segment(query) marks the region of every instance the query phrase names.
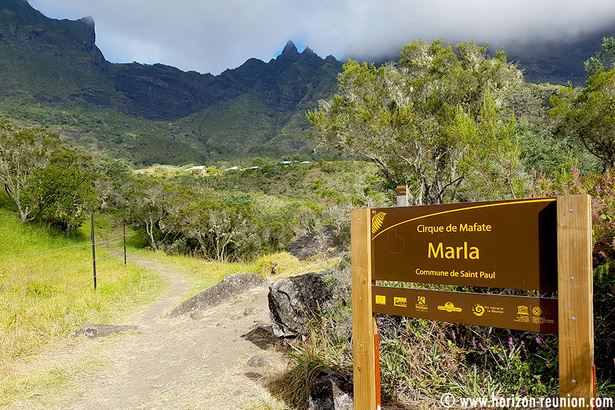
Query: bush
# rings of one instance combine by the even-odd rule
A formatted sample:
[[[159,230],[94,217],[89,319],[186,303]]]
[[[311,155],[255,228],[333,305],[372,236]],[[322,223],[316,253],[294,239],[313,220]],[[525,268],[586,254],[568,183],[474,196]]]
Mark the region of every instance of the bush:
[[[594,311],[595,333],[595,361],[599,383],[609,387],[611,392],[615,391],[615,342],[615,321],[612,320],[613,306],[615,299],[615,168],[607,170],[602,174],[590,174],[582,176],[580,170],[574,167],[569,169],[564,169],[554,178],[548,178],[543,175],[539,175],[536,180],[533,192],[534,196],[541,197],[580,194],[585,193],[590,195],[592,200],[593,263],[594,269]]]

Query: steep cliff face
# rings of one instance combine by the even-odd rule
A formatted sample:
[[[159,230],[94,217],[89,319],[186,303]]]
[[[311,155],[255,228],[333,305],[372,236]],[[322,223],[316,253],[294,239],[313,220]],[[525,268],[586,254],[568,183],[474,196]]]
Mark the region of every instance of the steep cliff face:
[[[107,62],[95,43],[95,25],[91,18],[83,18],[75,21],[50,19],[31,7],[25,0],[0,0],[0,57],[4,57],[0,65],[1,90],[26,91],[52,101],[81,99],[95,104],[120,110],[125,113],[157,121],[166,121],[179,119],[246,94],[253,94],[273,112],[287,115],[297,108],[300,102],[315,96],[314,91],[334,84],[336,76],[342,65],[333,59],[323,60],[310,50],[299,53],[293,43],[289,42],[280,56],[267,63],[254,59],[233,70],[228,70],[218,76],[188,72],[160,64],[114,64]]]
[[[267,63],[257,59],[250,59],[238,68],[227,70],[217,76],[199,74],[194,72],[183,72],[175,68],[157,64],[151,66],[139,64],[113,64],[110,70],[116,90],[124,93],[135,104],[125,109],[134,114],[157,120],[171,120],[181,118],[221,103],[232,100],[244,94],[251,94],[274,113],[284,115],[293,113],[298,109],[316,105],[318,99],[330,94],[335,88],[337,74],[341,71],[341,63],[333,58],[322,59],[309,49],[299,54],[294,43],[288,42],[281,55]]]
[[[75,21],[50,19],[31,7],[26,0],[1,0],[0,5],[0,38],[2,45],[27,50],[33,53],[39,53],[54,59],[64,59],[70,63],[93,69],[104,69],[107,64],[100,50],[95,45],[95,25],[92,18],[86,17]]]
[[[279,56],[267,62],[251,58],[240,66],[217,75],[184,72],[176,68],[159,64],[115,64],[107,62],[96,44],[94,20],[86,17],[75,21],[50,19],[31,7],[26,0],[0,0],[0,101],[5,102],[9,96],[18,104],[36,104],[31,114],[15,106],[11,112],[19,112],[19,118],[27,122],[64,129],[73,140],[89,139],[89,145],[121,154],[141,163],[170,161],[174,158],[227,158],[240,155],[275,156],[310,151],[305,135],[309,127],[304,111],[316,107],[320,99],[327,98],[336,91],[337,76],[342,70],[342,63],[331,56],[323,59],[307,48],[301,53],[290,40]],[[581,54],[585,59],[598,50],[599,41],[585,39],[582,43],[547,48],[552,51],[533,56],[518,48],[513,60],[520,62],[528,76],[543,81],[560,78],[583,79]],[[81,120],[76,120],[75,111],[81,112]],[[98,117],[101,111],[105,113],[105,122]],[[589,44],[596,44],[595,50],[589,50]],[[524,55],[530,56],[524,66]],[[83,120],[90,125],[79,124]]]

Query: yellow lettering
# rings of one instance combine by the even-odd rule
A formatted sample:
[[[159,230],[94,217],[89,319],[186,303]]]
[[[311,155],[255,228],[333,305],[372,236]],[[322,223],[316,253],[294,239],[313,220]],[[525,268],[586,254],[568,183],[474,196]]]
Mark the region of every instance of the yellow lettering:
[[[432,258],[432,254],[434,259],[435,258],[439,258],[437,257],[443,258],[443,244],[439,243],[436,249],[434,249],[433,244],[429,242],[428,247],[428,258]]]
[[[464,242],[463,246],[459,246],[455,247],[451,246],[445,246],[440,242],[435,246],[431,241],[428,245],[428,258],[455,259],[480,259],[480,252],[478,247],[468,246],[468,242]]]
[[[459,227],[460,232],[491,232],[492,230],[492,226],[488,224],[482,224],[474,223],[472,224],[460,224]]]
[[[455,251],[453,247],[446,247],[446,249],[445,258],[450,259],[455,259]]]
[[[480,259],[479,250],[477,247],[471,247],[470,250],[470,256],[469,254],[470,259]]]

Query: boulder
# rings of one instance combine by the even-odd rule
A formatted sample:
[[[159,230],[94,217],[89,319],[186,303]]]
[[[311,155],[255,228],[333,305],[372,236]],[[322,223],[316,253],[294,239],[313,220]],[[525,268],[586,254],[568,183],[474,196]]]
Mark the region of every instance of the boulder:
[[[222,281],[189,299],[184,302],[172,310],[166,317],[172,318],[190,314],[194,318],[198,318],[202,317],[202,311],[215,306],[219,305],[234,296],[242,293],[259,286],[264,286],[268,281],[263,276],[252,273],[243,273],[239,274],[232,274],[225,277]]]
[[[352,378],[330,369],[326,369],[319,372],[313,383],[308,403],[308,410],[350,410],[354,408],[353,397],[353,385]]]
[[[70,334],[71,336],[76,337],[83,335],[90,338],[106,337],[114,333],[132,330],[138,330],[137,325],[119,325],[97,324],[87,324],[80,327]]]
[[[323,280],[323,273],[307,273],[307,274],[279,279],[270,286],[268,297],[272,329],[275,336],[280,337],[295,337],[306,333],[306,326],[314,317],[314,313],[325,312],[329,306],[332,297],[330,289]]]
[[[320,235],[315,232],[311,232],[298,238],[289,245],[287,252],[301,260],[304,260],[319,254],[325,254],[332,257],[341,247],[341,242],[337,235],[337,228],[330,225],[323,227],[323,231]]]

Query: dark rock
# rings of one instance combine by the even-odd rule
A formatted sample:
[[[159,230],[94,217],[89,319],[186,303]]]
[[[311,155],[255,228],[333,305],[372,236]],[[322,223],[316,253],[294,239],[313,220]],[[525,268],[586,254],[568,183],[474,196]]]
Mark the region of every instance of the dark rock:
[[[264,286],[268,281],[263,276],[252,273],[245,273],[241,274],[234,274],[226,276],[222,281],[191,298],[181,304],[171,311],[166,317],[171,318],[178,317],[198,311],[202,311],[220,304],[228,300],[232,297],[259,286]],[[196,313],[192,316],[196,318],[202,317],[199,313]]]
[[[82,335],[91,338],[106,337],[114,333],[118,333],[131,330],[138,330],[138,327],[134,325],[119,325],[97,324],[87,324],[80,327],[73,332],[70,336],[76,337]]]
[[[298,238],[289,245],[287,252],[301,260],[304,260],[322,253],[332,256],[341,248],[341,242],[337,235],[337,228],[330,225],[328,225],[323,228],[323,232],[319,234],[311,232]]]
[[[267,364],[267,360],[265,357],[257,355],[253,357],[248,360],[247,365],[251,367],[257,367],[255,368],[263,367]]]
[[[278,337],[294,337],[306,333],[306,326],[314,317],[314,313],[326,311],[332,296],[330,290],[323,280],[323,273],[308,273],[303,275],[279,279],[270,286],[268,298],[273,333]]]
[[[313,410],[327,410],[331,409],[340,410],[349,410],[354,408],[353,399],[353,385],[351,377],[342,374],[330,369],[320,371],[313,384],[308,403],[308,409]]]
[[[276,344],[277,340],[276,336],[273,334],[272,327],[263,325],[258,325],[249,332],[241,336],[242,338],[251,342],[255,345],[261,349],[265,350],[271,348]]]

